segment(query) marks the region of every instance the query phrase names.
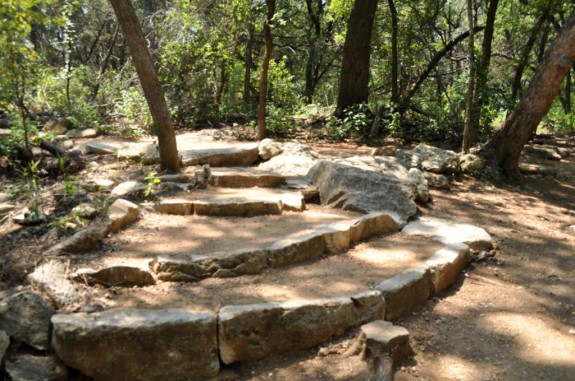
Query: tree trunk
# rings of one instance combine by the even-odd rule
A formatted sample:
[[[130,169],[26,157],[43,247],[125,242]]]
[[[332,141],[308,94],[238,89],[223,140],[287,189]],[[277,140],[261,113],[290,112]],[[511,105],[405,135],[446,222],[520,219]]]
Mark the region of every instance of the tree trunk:
[[[243,96],[243,102],[247,109],[252,110],[253,108],[252,97],[251,74],[251,70],[254,65],[252,59],[252,53],[254,41],[254,27],[253,22],[250,15],[248,23],[248,34],[246,44],[244,66],[244,73]]]
[[[271,31],[271,24],[275,11],[276,0],[266,0],[267,10],[266,21],[264,25],[264,34],[265,50],[262,64],[261,73],[259,94],[258,117],[258,125],[257,140],[262,140],[265,138],[266,130],[266,109],[268,86],[268,74],[273,46],[273,41]]]
[[[388,4],[390,9],[391,21],[392,25],[391,42],[391,46],[392,50],[391,55],[391,103],[395,105],[399,103],[400,99],[399,87],[398,78],[399,74],[398,43],[398,15],[397,10],[395,6],[394,0],[388,0]]]
[[[368,91],[370,60],[370,51],[372,28],[378,1],[376,0],[355,0],[348,23],[348,27],[345,41],[343,51],[342,63],[336,111],[335,114],[341,116],[346,109],[353,105],[364,103],[368,101]]]
[[[164,93],[154,68],[153,62],[135,12],[130,0],[110,0],[126,40],[152,116],[154,130],[158,137],[161,170],[172,172],[179,172],[179,160],[175,136],[169,110],[165,98]]]
[[[538,67],[527,91],[524,97],[506,121],[504,126],[488,143],[482,150],[482,154],[496,166],[500,167],[508,177],[519,179],[519,157],[524,146],[535,131],[540,122],[547,112],[561,87],[561,83],[575,62],[575,11],[569,18],[558,36],[550,47],[544,59]]]
[[[469,29],[468,49],[469,51],[469,75],[467,92],[466,97],[466,108],[465,123],[463,136],[462,151],[468,154],[471,143],[471,138],[474,134],[474,117],[474,98],[475,76],[475,52],[474,25],[473,4],[473,0],[467,0],[467,9]]]
[[[481,58],[477,67],[476,80],[477,80],[475,93],[474,128],[475,136],[471,136],[471,143],[477,142],[481,125],[482,111],[488,91],[487,83],[492,51],[492,43],[494,35],[496,17],[499,0],[491,0],[488,7],[485,28],[483,36]]]

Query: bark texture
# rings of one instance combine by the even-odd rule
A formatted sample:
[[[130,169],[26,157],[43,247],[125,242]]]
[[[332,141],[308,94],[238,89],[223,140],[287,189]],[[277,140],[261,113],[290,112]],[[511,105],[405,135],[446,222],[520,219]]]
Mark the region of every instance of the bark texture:
[[[126,40],[147,102],[152,116],[154,131],[158,138],[161,171],[179,172],[179,159],[173,125],[163,91],[153,64],[153,61],[136,14],[130,0],[110,0],[118,21]]]
[[[345,110],[350,106],[367,102],[369,93],[368,91],[370,60],[370,51],[372,28],[378,1],[376,0],[355,0],[348,23],[348,28],[343,50],[342,64],[336,112],[336,115],[342,115]]]
[[[268,86],[268,74],[272,51],[273,47],[273,43],[271,29],[271,23],[275,12],[276,0],[266,0],[267,10],[267,14],[266,21],[264,25],[264,36],[265,50],[262,64],[259,94],[258,117],[258,125],[257,140],[262,140],[265,138],[266,130],[266,109]]]
[[[542,119],[548,111],[554,99],[560,90],[562,81],[575,63],[575,11],[569,18],[558,36],[550,47],[544,59],[538,67],[527,91],[523,98],[506,121],[504,126],[488,143],[482,150],[482,154],[503,170],[505,174],[512,178],[519,178],[519,159],[522,149],[534,132]]]

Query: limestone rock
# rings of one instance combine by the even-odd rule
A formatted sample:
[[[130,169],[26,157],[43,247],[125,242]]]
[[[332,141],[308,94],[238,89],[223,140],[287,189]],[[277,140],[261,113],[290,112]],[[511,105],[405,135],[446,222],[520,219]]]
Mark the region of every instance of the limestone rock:
[[[254,164],[259,159],[258,144],[249,143],[251,144],[245,144],[221,148],[201,149],[197,149],[181,151],[183,166],[202,165],[208,164],[214,167],[235,166],[246,166]]]
[[[162,309],[158,310],[128,309],[120,308],[97,313],[59,314],[52,316],[53,329],[52,344],[59,358],[67,365],[78,370],[97,381],[162,381],[166,380],[175,381],[204,380],[217,376],[219,368],[216,327],[216,317],[210,313],[189,311],[180,309]]]
[[[428,300],[431,293],[431,278],[430,271],[425,267],[410,269],[396,276],[384,281],[377,286],[377,289],[381,291],[386,301],[386,320],[394,320],[406,314],[416,307],[422,305]]]
[[[253,168],[242,168],[238,167],[232,168],[222,168],[215,168],[211,170],[210,185],[221,187],[238,187],[242,188],[251,187],[277,187],[285,184],[286,180],[284,176],[267,171],[260,170]]]
[[[262,250],[238,249],[240,250],[230,250],[229,252],[213,253],[208,256],[202,256],[194,255],[173,257],[171,256],[162,256],[157,258],[150,263],[150,269],[158,275],[158,279],[166,281],[198,281],[210,277],[231,277],[249,274],[258,274],[268,267],[268,260],[267,253]]]
[[[555,146],[547,145],[526,145],[523,149],[522,153],[532,155],[543,159],[554,160],[561,160],[562,156]]]
[[[259,155],[262,160],[268,160],[282,153],[283,151],[280,145],[271,139],[266,138],[259,143],[258,150]]]
[[[87,218],[89,219],[93,218],[97,215],[99,211],[92,205],[87,203],[83,203],[76,206],[72,209],[72,214],[83,218]]]
[[[35,287],[49,296],[54,302],[57,308],[61,308],[70,304],[74,303],[81,298],[74,284],[68,278],[67,267],[64,263],[54,260],[52,260],[37,267],[33,272],[28,275],[29,282]]]
[[[309,170],[318,162],[319,154],[310,147],[299,143],[290,143],[292,142],[282,144],[283,154],[276,156],[265,162],[260,164],[258,168],[280,174],[287,177],[302,177],[307,175]]]
[[[191,176],[185,174],[179,173],[181,174],[168,174],[157,176],[158,179],[162,182],[183,183],[190,183],[194,182],[195,178]]]
[[[399,214],[401,218],[406,220],[415,214],[417,209],[414,201],[417,185],[409,175],[407,170],[400,165],[392,158],[375,158],[365,157],[372,160],[367,163],[365,159],[350,159],[336,162],[322,161],[311,169],[308,177],[319,189],[321,203],[330,207],[363,213],[368,213],[372,211],[388,210]]]
[[[10,194],[6,193],[0,192],[0,203],[4,203],[10,201],[11,199],[11,198]]]
[[[16,209],[16,205],[5,203],[0,202],[0,215],[4,215]]]
[[[10,344],[10,339],[6,332],[2,330],[0,330],[0,363],[2,363],[5,354]]]
[[[158,213],[177,215],[189,215],[194,213],[193,201],[184,199],[165,199],[153,205],[152,208]]]
[[[397,157],[408,168],[417,168],[421,170],[436,173],[458,173],[460,170],[458,155],[454,152],[449,150],[445,150],[435,147],[423,144],[421,144],[411,150],[398,150]]]
[[[109,231],[108,226],[97,224],[79,231],[67,239],[61,242],[45,252],[44,255],[48,256],[52,256],[70,253],[78,253],[91,250],[100,246],[103,239],[105,238]]]
[[[114,181],[109,179],[101,178],[95,178],[88,180],[84,187],[89,190],[95,192],[96,192],[107,190],[111,190],[114,185]]]
[[[447,244],[466,243],[472,250],[489,250],[492,246],[492,241],[491,237],[484,229],[468,224],[457,223],[452,221],[433,218],[423,218],[413,221],[403,228],[403,232],[407,234],[433,237],[434,240]]]
[[[24,208],[21,213],[17,214],[12,217],[12,221],[20,225],[37,225],[48,221],[48,216],[41,210],[33,210],[26,208]]]
[[[455,282],[461,271],[466,266],[467,266],[471,258],[469,247],[465,244],[459,243],[449,245],[433,254],[433,256],[426,261],[426,265],[430,267],[431,271],[431,280],[433,288],[433,292],[436,294],[446,289]]]
[[[144,195],[146,188],[146,184],[136,181],[128,181],[120,184],[115,187],[111,192],[111,197],[121,197],[133,199],[141,199],[146,195]]]
[[[73,129],[66,132],[66,136],[71,139],[92,138],[97,137],[98,133],[98,130],[93,128],[88,128],[81,130],[77,129]]]
[[[394,146],[389,146],[377,147],[372,150],[370,154],[372,156],[396,156],[397,154],[397,148]]]
[[[348,328],[356,324],[354,306],[350,298],[335,298],[311,301],[292,301],[281,303],[267,303],[239,306],[226,306],[219,311],[219,329],[220,357],[225,364],[230,364],[237,361],[262,359],[271,354],[288,350],[310,348],[334,336],[341,335]]]
[[[280,267],[304,261],[310,259],[318,257],[323,254],[326,249],[323,232],[311,229],[290,236],[274,243],[267,249],[271,267]]]
[[[416,201],[420,201],[426,204],[430,199],[429,188],[428,183],[423,174],[418,168],[412,168],[408,171],[409,175],[414,181],[416,185]]]
[[[158,145],[151,143],[133,143],[119,148],[116,154],[119,160],[127,160],[136,162],[140,162],[143,164],[148,165],[157,163],[159,160],[159,156]]]
[[[382,293],[378,290],[373,290],[356,294],[350,297],[353,303],[356,311],[356,324],[363,324],[368,322],[385,318],[386,303]]]
[[[55,312],[53,308],[46,304],[41,295],[31,291],[21,291],[4,299],[0,300],[0,328],[13,338],[26,343],[39,350],[47,350],[49,345],[50,325],[50,318]]]
[[[387,233],[396,232],[404,226],[406,222],[400,218],[400,216],[392,212],[372,212],[360,217],[353,222],[350,228],[350,243],[357,243],[369,239],[369,238]]]
[[[430,187],[442,189],[446,189],[450,187],[450,181],[448,177],[442,174],[438,174],[430,172],[423,172],[423,175],[425,179]]]
[[[127,266],[110,266],[98,270],[90,269],[80,269],[73,274],[73,279],[91,284],[101,284],[108,287],[123,287],[144,286],[156,284],[154,278],[148,271],[135,267]]]
[[[17,354],[6,360],[5,369],[7,374],[12,381],[67,381],[69,376],[67,367],[56,358],[52,356],[47,356],[27,354]]]
[[[478,172],[484,169],[485,165],[485,161],[482,157],[472,154],[460,154],[459,156],[461,171],[464,173],[473,173]]]
[[[110,141],[100,141],[96,140],[89,142],[79,147],[81,151],[85,151],[86,154],[98,154],[102,155],[109,154],[115,154],[119,149],[126,144]]]
[[[138,220],[140,216],[139,207],[135,204],[129,201],[122,199],[118,199],[109,207],[108,214],[109,223],[108,227],[110,231],[116,231],[121,229],[133,223]]]
[[[212,216],[221,216],[248,217],[262,215],[277,215],[282,213],[282,203],[280,200],[268,199],[255,199],[238,197],[236,198],[216,199],[218,198],[197,200],[193,201],[194,211],[197,215]]]
[[[45,123],[45,124],[43,128],[43,131],[50,132],[55,135],[61,135],[65,134],[68,130],[69,129],[65,126],[65,122],[62,120],[56,120],[52,119]]]

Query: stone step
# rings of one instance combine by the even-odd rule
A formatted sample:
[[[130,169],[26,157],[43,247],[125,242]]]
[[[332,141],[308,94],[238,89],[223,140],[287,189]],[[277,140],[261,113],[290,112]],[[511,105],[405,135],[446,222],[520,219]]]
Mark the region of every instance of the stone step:
[[[248,166],[255,164],[259,159],[258,143],[242,144],[232,144],[228,143],[224,144],[202,143],[203,148],[207,146],[211,148],[179,150],[182,160],[183,166],[204,165],[208,164],[213,167]]]
[[[221,167],[211,169],[210,185],[219,187],[236,188],[263,187],[267,187],[271,188],[278,187],[286,183],[286,177],[267,171],[260,170],[256,168],[244,167],[234,167],[230,168]]]
[[[188,194],[180,194],[170,198],[166,198],[155,204],[144,204],[159,213],[181,215],[189,215],[194,214],[206,216],[251,217],[255,216],[280,214],[284,211],[291,211],[302,212],[305,208],[305,200],[302,193],[278,189],[254,188],[245,189],[231,188],[219,188],[215,190],[198,190]]]

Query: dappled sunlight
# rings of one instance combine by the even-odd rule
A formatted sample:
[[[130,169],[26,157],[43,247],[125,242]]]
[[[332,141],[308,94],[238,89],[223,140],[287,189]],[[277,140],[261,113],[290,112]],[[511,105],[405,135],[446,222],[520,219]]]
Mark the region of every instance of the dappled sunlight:
[[[561,331],[535,313],[530,314],[525,312],[518,313],[508,312],[494,312],[486,315],[484,318],[488,328],[499,334],[511,337],[514,342],[514,352],[525,362],[545,365],[552,364],[571,367],[575,368],[575,338],[568,333],[569,328],[563,325]]]
[[[451,354],[446,354],[437,357],[435,366],[433,372],[437,380],[447,381],[472,380],[482,380],[487,376],[483,370],[480,364],[475,361],[471,361]]]

